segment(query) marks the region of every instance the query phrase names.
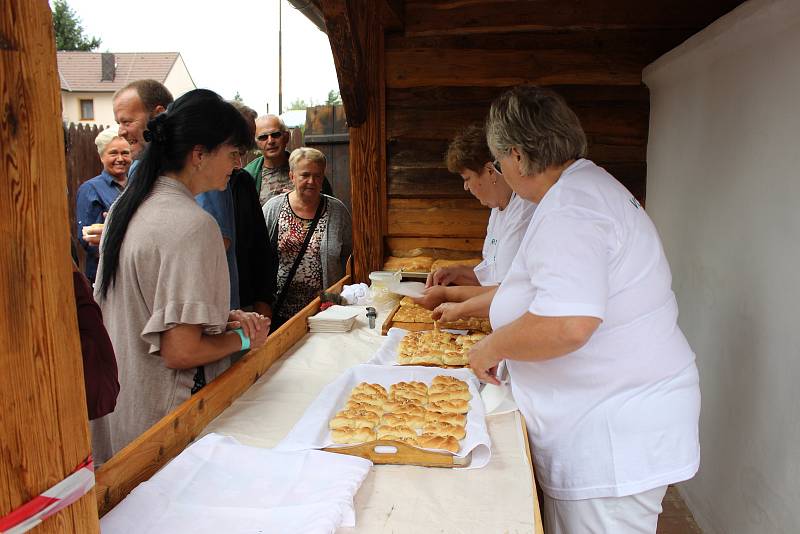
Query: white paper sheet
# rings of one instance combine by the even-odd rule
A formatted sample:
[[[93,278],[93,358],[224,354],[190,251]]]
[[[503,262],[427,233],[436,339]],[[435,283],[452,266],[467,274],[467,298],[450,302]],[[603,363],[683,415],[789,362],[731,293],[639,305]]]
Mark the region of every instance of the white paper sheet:
[[[355,527],[353,499],[373,464],[365,459],[320,451],[280,452],[241,445],[233,438],[211,433],[190,446],[148,481],[141,484],[100,521],[103,534],[131,533],[171,534],[176,532],[246,534],[274,532],[304,534],[330,534],[341,526]]]
[[[407,296],[413,298],[419,298],[424,296],[425,283],[412,281],[401,282],[396,286],[391,289],[392,292],[399,295]]]
[[[283,441],[279,443],[275,450],[301,450],[311,448],[319,449],[336,445],[332,441],[328,427],[328,423],[345,404],[352,388],[360,382],[379,383],[388,390],[391,384],[401,381],[421,381],[429,385],[435,376],[443,374],[456,377],[467,382],[472,396],[467,417],[466,436],[461,442],[461,448],[455,456],[463,458],[472,453],[471,462],[467,468],[481,468],[489,462],[491,455],[491,443],[486,427],[484,406],[478,391],[478,381],[471,371],[463,369],[445,369],[411,366],[393,367],[378,365],[361,364],[349,369],[325,387]]]

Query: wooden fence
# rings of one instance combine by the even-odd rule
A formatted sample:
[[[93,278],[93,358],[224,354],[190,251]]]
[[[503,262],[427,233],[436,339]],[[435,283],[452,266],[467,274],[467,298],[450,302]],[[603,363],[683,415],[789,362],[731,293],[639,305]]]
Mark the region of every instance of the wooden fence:
[[[95,143],[95,138],[103,128],[96,125],[70,124],[63,123],[66,158],[66,174],[69,215],[71,238],[77,252],[80,268],[84,268],[84,252],[77,239],[76,204],[78,187],[84,182],[98,175],[102,170],[102,166]]]

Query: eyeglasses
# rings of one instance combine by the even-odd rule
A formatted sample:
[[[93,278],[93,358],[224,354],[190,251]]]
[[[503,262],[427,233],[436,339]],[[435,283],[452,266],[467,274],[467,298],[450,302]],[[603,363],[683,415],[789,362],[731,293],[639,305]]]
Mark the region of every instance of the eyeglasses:
[[[267,133],[263,133],[257,136],[255,140],[263,142],[267,140],[268,138],[277,139],[283,136],[284,132],[280,131],[274,131]]]
[[[500,164],[498,159],[495,159],[491,164],[495,170],[498,174],[502,174],[502,172]]]

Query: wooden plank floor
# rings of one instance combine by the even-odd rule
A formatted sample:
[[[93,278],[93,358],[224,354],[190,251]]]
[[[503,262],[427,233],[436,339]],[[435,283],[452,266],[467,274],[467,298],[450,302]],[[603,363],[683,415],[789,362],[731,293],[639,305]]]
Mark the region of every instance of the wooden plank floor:
[[[692,515],[674,486],[670,486],[662,503],[663,511],[659,517],[657,530],[657,534],[702,534],[702,532],[695,522]]]

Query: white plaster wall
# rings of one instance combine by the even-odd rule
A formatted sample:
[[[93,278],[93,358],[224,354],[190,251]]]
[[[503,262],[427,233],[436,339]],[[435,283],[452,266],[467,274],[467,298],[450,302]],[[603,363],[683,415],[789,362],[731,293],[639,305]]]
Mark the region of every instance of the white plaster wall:
[[[64,120],[78,124],[94,124],[107,126],[116,124],[114,117],[112,105],[112,100],[113,92],[77,92],[73,93],[61,91],[62,103],[62,113]],[[94,99],[94,113],[95,119],[91,121],[85,120],[80,120],[80,99]]]
[[[800,0],[750,0],[649,66],[643,77],[651,92],[650,136],[648,146],[647,208],[659,229],[673,270],[673,284],[680,307],[680,324],[697,354],[702,390],[701,441],[702,457],[700,473],[680,488],[704,533],[800,533],[800,262]]]
[[[169,89],[174,98],[177,98],[190,90],[195,89],[196,87],[189,73],[181,56],[179,55],[172,68],[164,81],[164,85]]]

